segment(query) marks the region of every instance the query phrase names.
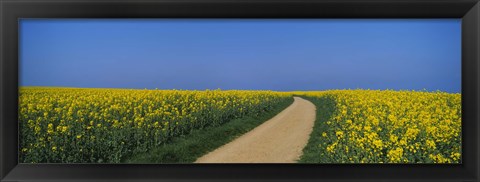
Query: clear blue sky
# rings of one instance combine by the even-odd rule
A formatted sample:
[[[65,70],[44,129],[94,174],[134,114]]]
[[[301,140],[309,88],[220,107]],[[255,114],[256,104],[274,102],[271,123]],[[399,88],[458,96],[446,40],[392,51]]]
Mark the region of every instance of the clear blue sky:
[[[21,19],[20,24],[20,86],[41,86],[168,89],[252,89],[285,91],[297,90],[354,89],[390,89],[401,90],[406,89],[455,92],[461,92],[461,19],[415,19],[405,20],[397,19],[369,20],[365,19],[295,20],[231,20],[155,19],[145,20],[123,19],[118,20],[78,19]]]

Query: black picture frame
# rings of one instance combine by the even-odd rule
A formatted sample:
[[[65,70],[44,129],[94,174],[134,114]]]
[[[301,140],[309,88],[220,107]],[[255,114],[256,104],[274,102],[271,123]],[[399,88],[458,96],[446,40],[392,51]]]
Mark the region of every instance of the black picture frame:
[[[0,181],[123,181],[249,181],[446,181],[470,182],[479,181],[480,172],[479,139],[479,112],[480,29],[480,4],[478,0],[286,0],[186,0],[111,0],[62,0],[0,0],[0,28],[1,32],[0,45],[0,60]],[[18,88],[18,18],[294,18],[462,18],[462,143],[463,150],[462,164],[450,165],[409,164],[405,165],[393,164],[362,164],[358,165],[340,164],[178,164],[18,164],[18,130],[17,126]]]

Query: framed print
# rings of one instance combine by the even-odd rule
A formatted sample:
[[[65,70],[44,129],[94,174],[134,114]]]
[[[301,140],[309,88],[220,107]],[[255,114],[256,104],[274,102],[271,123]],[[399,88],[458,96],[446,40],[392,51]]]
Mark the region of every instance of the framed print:
[[[479,4],[476,0],[454,1],[297,1],[140,1],[6,1],[1,1],[1,82],[0,107],[1,151],[0,176],[2,181],[17,181],[174,180],[186,181],[207,180],[232,181],[281,180],[304,181],[478,181],[479,170],[478,127],[479,15]]]

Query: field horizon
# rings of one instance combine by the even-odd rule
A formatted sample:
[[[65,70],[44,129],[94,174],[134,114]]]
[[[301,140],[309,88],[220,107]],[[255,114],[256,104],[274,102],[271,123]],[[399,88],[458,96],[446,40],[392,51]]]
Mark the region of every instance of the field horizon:
[[[403,91],[426,92],[441,92],[455,94],[461,94],[461,92],[450,92],[439,90],[433,90],[421,89],[417,90],[413,89],[409,90],[410,89],[377,89],[353,88],[355,89],[349,88],[334,89],[318,90],[272,90],[250,89],[223,89],[219,88],[213,89],[168,89],[156,88],[152,89],[146,88],[137,88],[103,87],[87,87],[53,86],[19,86],[19,89],[24,88],[55,88],[78,89],[112,89],[135,90],[153,90],[166,91],[170,90],[185,91],[211,91],[215,90],[228,91],[263,91],[286,92],[313,92],[328,91],[351,90],[360,90],[383,91]]]

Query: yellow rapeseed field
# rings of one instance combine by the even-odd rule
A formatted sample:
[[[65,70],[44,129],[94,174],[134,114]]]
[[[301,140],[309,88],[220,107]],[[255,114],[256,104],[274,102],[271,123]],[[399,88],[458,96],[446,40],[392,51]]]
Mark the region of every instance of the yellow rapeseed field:
[[[217,126],[229,120],[247,115],[257,115],[270,109],[284,99],[289,99],[291,94],[269,91],[222,91],[218,90],[196,91],[161,90],[94,89],[24,87],[20,89],[19,104],[20,139],[20,161],[36,163],[43,162],[88,163],[93,162],[119,162],[127,154],[142,152],[168,141],[172,137],[186,134],[195,129],[199,129],[209,126]]]
[[[439,92],[376,90],[338,90],[303,92],[245,91],[236,90],[226,91],[217,90],[197,91],[163,90],[95,89],[71,88],[22,87],[20,91],[19,104],[20,139],[20,161],[37,163],[48,162],[79,163],[120,162],[126,155],[145,151],[167,142],[173,137],[183,135],[208,126],[218,126],[230,120],[248,115],[257,115],[268,111],[281,102],[290,99],[292,95],[302,95],[316,104],[318,112],[317,118],[329,115],[325,120],[317,121],[312,137],[304,152],[310,159],[303,158],[299,162],[344,163],[461,163],[461,94]]]
[[[330,118],[323,123],[323,130],[318,141],[323,141],[318,144],[319,152],[317,161],[329,163],[461,163],[461,94],[453,94],[441,92],[396,91],[358,90],[331,90],[333,91],[309,92],[300,92],[296,93],[318,98],[327,98],[333,101],[334,105],[330,112],[333,112]]]

